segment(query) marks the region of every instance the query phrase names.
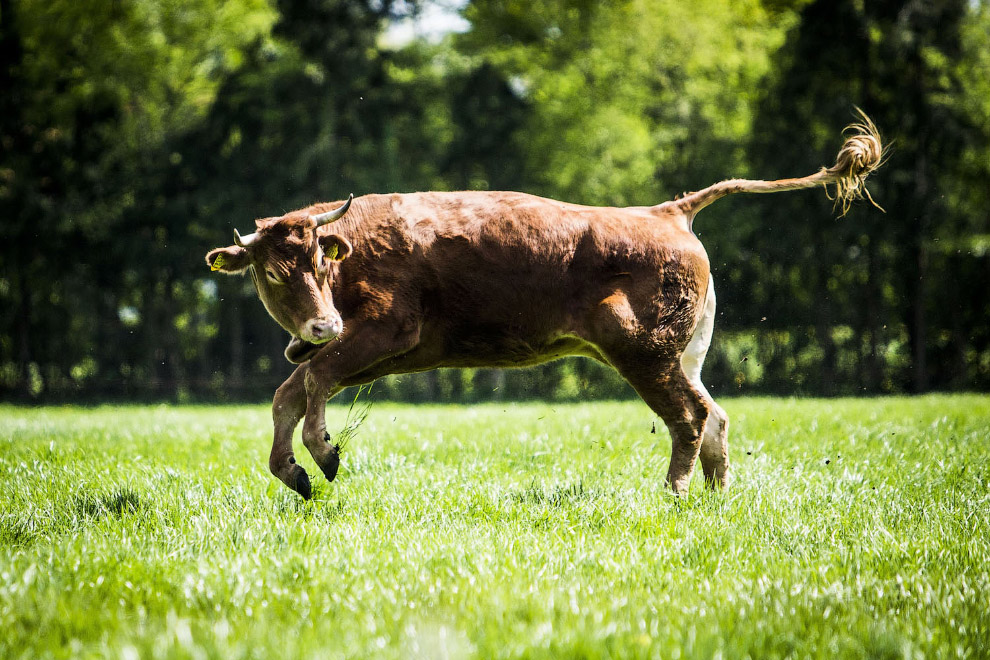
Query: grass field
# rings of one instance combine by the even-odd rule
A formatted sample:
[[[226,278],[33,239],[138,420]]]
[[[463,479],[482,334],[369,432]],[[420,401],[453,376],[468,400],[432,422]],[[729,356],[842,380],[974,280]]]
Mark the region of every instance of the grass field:
[[[328,485],[297,440],[298,458],[314,478],[315,500],[306,504],[267,473],[271,415],[267,407],[200,407],[0,408],[0,658],[70,657],[385,658],[653,657],[990,658],[990,396],[831,400],[727,399],[735,483],[727,496],[707,494],[697,475],[690,496],[678,501],[661,487],[670,446],[665,431],[642,403],[514,404],[462,407],[377,404],[346,451],[337,481]],[[342,427],[346,408],[329,408],[330,428]]]

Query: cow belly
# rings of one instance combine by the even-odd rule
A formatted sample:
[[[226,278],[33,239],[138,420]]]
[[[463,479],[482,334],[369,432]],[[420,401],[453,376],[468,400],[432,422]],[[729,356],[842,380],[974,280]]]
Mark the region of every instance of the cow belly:
[[[560,334],[542,339],[525,339],[500,333],[478,331],[470,334],[445,335],[436,327],[431,330],[425,328],[420,337],[420,342],[411,350],[379,362],[370,368],[342,378],[339,384],[344,387],[369,383],[385,375],[420,372],[440,368],[508,368],[533,366],[567,356],[579,355],[607,362],[596,347],[574,335]]]
[[[446,355],[439,366],[450,367],[495,367],[500,368],[523,367],[536,365],[566,356],[579,355],[601,359],[600,355],[594,347],[578,337],[566,334],[542,339],[524,339],[499,333],[480,333],[476,335],[460,337],[446,342]]]

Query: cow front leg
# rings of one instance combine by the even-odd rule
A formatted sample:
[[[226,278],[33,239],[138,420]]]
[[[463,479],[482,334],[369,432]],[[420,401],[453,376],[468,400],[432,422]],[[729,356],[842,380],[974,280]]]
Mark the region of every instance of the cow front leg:
[[[302,433],[303,442],[328,480],[333,482],[340,464],[339,446],[330,442],[330,437],[326,430],[325,411],[327,400],[343,389],[341,382],[351,385],[369,382],[375,378],[390,373],[388,360],[413,348],[419,341],[418,325],[411,323],[400,324],[377,323],[352,326],[345,338],[323,349],[308,362],[305,378],[305,416]],[[359,375],[359,380],[354,380],[354,375]]]
[[[340,465],[339,446],[330,442],[330,436],[326,430],[325,413],[327,401],[343,388],[334,386],[328,387],[321,383],[320,379],[309,372],[306,378],[306,411],[302,434],[303,442],[328,481],[332,482],[336,476]]]
[[[302,365],[277,389],[273,402],[272,410],[274,426],[274,438],[269,463],[270,471],[290,488],[298,493],[305,499],[310,499],[312,495],[311,483],[308,474],[295,460],[292,444],[292,438],[295,428],[306,412],[307,402],[305,386],[305,377],[308,370],[307,365]]]

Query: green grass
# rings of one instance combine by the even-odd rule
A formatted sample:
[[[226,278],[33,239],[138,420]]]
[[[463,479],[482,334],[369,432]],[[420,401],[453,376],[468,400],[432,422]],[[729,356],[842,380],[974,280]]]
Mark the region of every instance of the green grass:
[[[271,415],[267,407],[163,407],[39,408],[0,407],[0,658],[70,657],[152,658],[656,657],[937,658],[990,656],[990,396],[833,400],[727,399],[735,485],[725,497],[705,493],[697,475],[690,496],[678,501],[661,487],[670,447],[665,431],[642,403],[516,404],[465,407],[377,405],[347,450],[336,483],[328,485],[297,440],[298,457],[315,481],[315,500],[306,504],[267,473]],[[330,428],[342,427],[346,408],[329,408]]]

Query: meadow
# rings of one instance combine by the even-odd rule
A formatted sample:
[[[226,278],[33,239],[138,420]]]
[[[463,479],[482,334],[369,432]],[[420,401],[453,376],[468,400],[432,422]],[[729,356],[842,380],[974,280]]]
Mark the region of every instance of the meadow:
[[[377,403],[346,448],[337,480],[328,485],[297,440],[297,457],[314,479],[315,500],[305,503],[267,472],[271,417],[268,406],[106,406],[93,408],[0,406],[0,658],[93,657],[122,658],[990,658],[990,396],[936,395],[917,398],[802,400],[758,398],[727,399],[734,484],[726,495],[707,493],[697,474],[689,496],[675,499],[661,485],[670,449],[666,431],[642,403],[399,405]],[[344,426],[347,407],[329,407],[330,429]]]

